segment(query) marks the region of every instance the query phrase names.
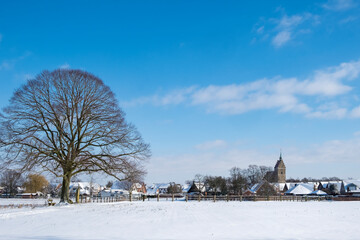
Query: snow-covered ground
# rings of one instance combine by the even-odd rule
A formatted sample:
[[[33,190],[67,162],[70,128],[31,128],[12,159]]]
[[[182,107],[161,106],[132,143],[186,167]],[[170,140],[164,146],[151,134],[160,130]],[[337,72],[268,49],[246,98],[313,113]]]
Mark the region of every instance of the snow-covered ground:
[[[12,198],[0,198],[0,206],[13,205],[17,206],[23,204],[27,204],[32,205],[30,204],[38,205],[47,203],[47,200],[42,198],[38,199],[30,199]]]
[[[360,219],[360,202],[215,202],[166,202],[146,201],[142,202],[98,203],[62,206],[14,209],[0,209],[0,239],[48,239],[53,240],[76,239],[359,239],[358,227]]]

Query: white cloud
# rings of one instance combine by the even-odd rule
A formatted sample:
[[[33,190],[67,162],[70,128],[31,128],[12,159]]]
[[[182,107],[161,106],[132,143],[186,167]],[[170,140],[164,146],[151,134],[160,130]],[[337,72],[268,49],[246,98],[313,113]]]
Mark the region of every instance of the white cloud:
[[[353,118],[360,118],[360,106],[353,108],[350,113],[350,116]]]
[[[189,97],[189,95],[193,93],[196,88],[195,86],[194,86],[183,89],[180,89],[174,90],[162,96],[157,94],[149,97],[143,97],[129,101],[125,101],[121,102],[121,105],[125,107],[130,107],[134,106],[147,104],[149,103],[156,106],[160,106],[173,105],[180,104],[186,101]]]
[[[258,34],[262,34],[264,31],[264,26],[260,26],[260,27],[256,29],[256,31]]]
[[[333,119],[342,119],[347,116],[348,110],[344,108],[337,108],[339,109],[335,109],[327,111],[317,111],[308,113],[306,116],[310,118],[316,118]]]
[[[299,25],[300,24],[311,15],[307,14],[303,14],[305,15],[295,15],[288,17],[290,16],[285,15],[281,18],[279,22],[277,27],[280,29],[291,29]]]
[[[357,4],[352,0],[328,0],[328,2],[327,3],[322,5],[325,9],[335,11],[343,11],[348,10],[357,6]]]
[[[309,77],[303,80],[296,78],[282,78],[278,77],[271,79],[263,79],[243,84],[217,85],[210,85],[202,88],[193,86],[188,88],[172,91],[162,96],[156,95],[149,97],[144,97],[125,103],[124,106],[131,106],[150,103],[159,106],[185,104],[204,107],[208,112],[224,114],[242,114],[250,111],[275,109],[280,112],[290,112],[303,114],[307,117],[312,118],[330,118],[339,119],[347,117],[360,117],[357,109],[349,110],[341,104],[329,104],[330,100],[336,101],[336,97],[343,96],[354,89],[349,83],[360,76],[360,60],[340,64],[340,65],[316,71]]]
[[[280,48],[290,41],[294,39],[298,36],[305,33],[310,33],[311,31],[309,28],[319,23],[319,16],[308,13],[304,13],[302,14],[298,14],[289,16],[285,14],[279,19],[271,19],[270,22],[275,25],[270,33],[272,36],[272,43],[276,48]],[[263,34],[264,31],[261,32],[257,31],[258,34]]]
[[[360,154],[360,139],[354,138],[355,139],[343,140],[333,140],[324,142],[320,144],[315,144],[304,149],[292,149],[287,155],[289,159],[291,158],[294,163],[324,163],[337,162],[341,159],[341,162],[357,162],[359,158]]]
[[[291,32],[287,31],[283,31],[279,32],[273,39],[272,42],[275,47],[280,47],[282,46],[289,41],[290,41],[291,37]]]
[[[217,148],[222,148],[227,146],[227,145],[226,141],[222,140],[213,140],[215,141],[210,141],[199,144],[195,146],[196,149],[201,150],[211,150]]]
[[[347,17],[339,21],[341,22],[338,23],[342,24],[346,24],[347,23],[356,21],[356,20],[359,18],[354,16],[351,16]]]
[[[23,60],[31,55],[31,52],[27,51],[24,54],[18,57],[12,59],[4,60],[0,63],[0,70],[8,70],[13,69],[17,62]]]
[[[59,66],[60,69],[69,69],[70,67],[71,66],[67,63],[62,64],[64,65]]]
[[[32,74],[26,73],[28,74],[15,74],[14,80],[17,81],[15,82],[23,83],[30,79],[34,78],[34,75]]]

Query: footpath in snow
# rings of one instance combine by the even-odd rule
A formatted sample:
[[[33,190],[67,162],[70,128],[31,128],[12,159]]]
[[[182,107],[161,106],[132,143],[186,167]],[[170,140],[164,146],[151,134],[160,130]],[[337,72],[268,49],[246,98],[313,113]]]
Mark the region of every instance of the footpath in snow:
[[[360,202],[215,202],[147,202],[96,203],[64,206],[15,209],[0,209],[0,239],[43,239],[56,240],[79,239],[215,239],[359,239],[359,235],[357,230],[360,217]]]

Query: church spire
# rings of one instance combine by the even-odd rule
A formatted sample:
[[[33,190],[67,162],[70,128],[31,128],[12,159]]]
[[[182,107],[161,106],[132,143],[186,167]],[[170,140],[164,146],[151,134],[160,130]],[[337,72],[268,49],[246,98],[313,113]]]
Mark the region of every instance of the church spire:
[[[282,150],[280,148],[280,155],[279,160],[282,160]]]

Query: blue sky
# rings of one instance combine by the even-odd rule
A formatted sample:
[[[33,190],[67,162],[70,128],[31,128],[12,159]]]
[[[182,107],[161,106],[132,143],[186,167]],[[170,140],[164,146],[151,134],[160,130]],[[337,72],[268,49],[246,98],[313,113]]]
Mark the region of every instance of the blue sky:
[[[265,1],[167,1],[107,1],[105,5],[94,1],[15,1],[9,1],[0,3],[0,107],[5,107],[14,90],[44,69],[73,68],[86,70],[100,77],[115,93],[130,122],[136,125],[146,141],[151,144],[153,156],[147,164],[147,182],[161,182],[176,181],[181,183],[198,173],[227,176],[230,168],[234,166],[245,168],[250,164],[273,166],[282,150],[289,177],[313,177],[332,176],[360,178],[360,84],[360,2],[353,0],[291,1]]]

